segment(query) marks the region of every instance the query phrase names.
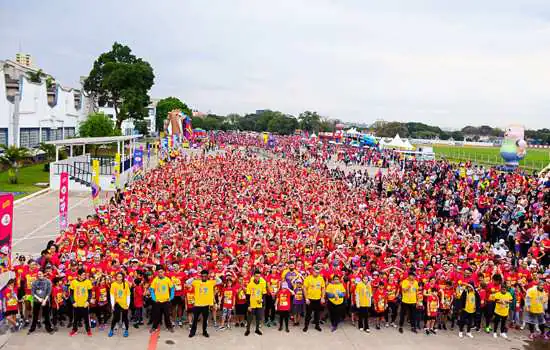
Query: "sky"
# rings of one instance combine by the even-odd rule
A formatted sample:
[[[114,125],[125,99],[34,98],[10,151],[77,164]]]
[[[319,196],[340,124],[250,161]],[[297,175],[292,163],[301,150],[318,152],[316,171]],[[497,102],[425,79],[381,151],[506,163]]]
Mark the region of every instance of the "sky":
[[[528,128],[550,127],[550,0],[471,0],[451,1],[429,0],[118,0],[71,1],[59,0],[0,0],[0,59],[14,58],[18,49],[31,54],[36,64],[66,86],[78,86],[79,77],[88,74],[96,57],[109,49],[115,41],[128,45],[134,53],[149,62],[154,68],[155,84],[150,94],[154,98],[177,96],[194,109],[220,114],[253,112],[258,109],[272,109],[295,115],[305,110],[317,111],[320,115],[352,122],[371,123],[378,119],[389,121],[418,121],[450,128],[484,124],[500,127],[520,122]]]

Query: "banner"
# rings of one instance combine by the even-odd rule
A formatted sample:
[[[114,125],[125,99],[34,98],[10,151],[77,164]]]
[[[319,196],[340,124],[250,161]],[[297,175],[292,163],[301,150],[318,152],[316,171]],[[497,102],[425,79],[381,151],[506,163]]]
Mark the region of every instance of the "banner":
[[[133,161],[134,167],[139,168],[143,168],[143,150],[141,149],[136,149],[135,148],[133,157],[134,157]]]
[[[121,157],[120,153],[116,153],[115,158],[113,164],[113,171],[111,179],[111,187],[116,189],[119,188],[120,176],[120,165]]]
[[[1,272],[5,272],[11,265],[12,236],[13,220],[13,194],[2,194],[0,197],[0,251],[2,255],[0,259],[0,264]]]
[[[66,230],[68,223],[68,193],[69,177],[67,172],[62,172],[60,175],[60,179],[59,202],[59,227],[60,231]]]
[[[92,200],[95,207],[99,204],[99,196],[100,192],[99,181],[99,176],[100,170],[99,159],[98,161],[97,159],[92,161],[92,181],[91,185],[92,191]]]

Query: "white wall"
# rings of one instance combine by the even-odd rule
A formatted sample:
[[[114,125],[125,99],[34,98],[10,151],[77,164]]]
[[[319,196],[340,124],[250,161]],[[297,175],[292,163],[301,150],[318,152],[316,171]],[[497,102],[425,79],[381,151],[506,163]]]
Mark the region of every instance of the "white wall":
[[[19,123],[19,128],[48,128],[52,129],[67,128],[74,128],[77,133],[79,121],[85,118],[83,109],[77,110],[74,105],[75,97],[75,91],[71,89],[58,88],[57,103],[53,108],[48,104],[46,82],[44,81],[40,84],[33,83],[23,76],[21,100],[19,110],[20,110]],[[4,74],[3,70],[0,70],[0,128],[10,127],[10,121],[12,117],[14,108],[14,104],[7,100],[6,95],[6,88]],[[12,140],[13,131],[10,129],[8,132],[10,143],[15,143],[19,144],[19,140]]]

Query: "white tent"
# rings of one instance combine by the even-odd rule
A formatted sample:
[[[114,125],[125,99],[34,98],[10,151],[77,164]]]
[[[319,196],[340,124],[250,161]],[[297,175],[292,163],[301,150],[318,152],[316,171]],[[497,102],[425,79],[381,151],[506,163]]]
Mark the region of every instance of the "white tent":
[[[358,135],[361,133],[355,128],[350,128],[350,129],[346,131],[346,134],[353,136]]]
[[[400,137],[399,134],[396,134],[394,138],[389,142],[385,144],[385,147],[388,148],[405,148],[405,144]]]
[[[317,135],[314,133],[312,133],[310,137],[310,138],[314,139],[312,138],[317,138]]]
[[[404,148],[408,150],[410,150],[414,149],[414,147],[410,142],[409,140],[405,140],[404,143]]]

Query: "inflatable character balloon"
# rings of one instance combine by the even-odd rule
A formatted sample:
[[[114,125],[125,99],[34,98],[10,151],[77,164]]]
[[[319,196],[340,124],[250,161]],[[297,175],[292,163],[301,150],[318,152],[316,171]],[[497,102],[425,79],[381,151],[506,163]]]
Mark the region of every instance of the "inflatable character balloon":
[[[519,125],[512,125],[505,128],[504,138],[500,149],[500,153],[505,162],[506,166],[511,168],[515,168],[519,165],[519,161],[525,157],[527,150],[527,144],[524,138],[524,127]]]
[[[167,135],[179,135],[182,133],[183,127],[183,119],[181,115],[181,111],[179,109],[175,109],[167,113],[168,114],[166,119],[164,122],[164,130]]]

